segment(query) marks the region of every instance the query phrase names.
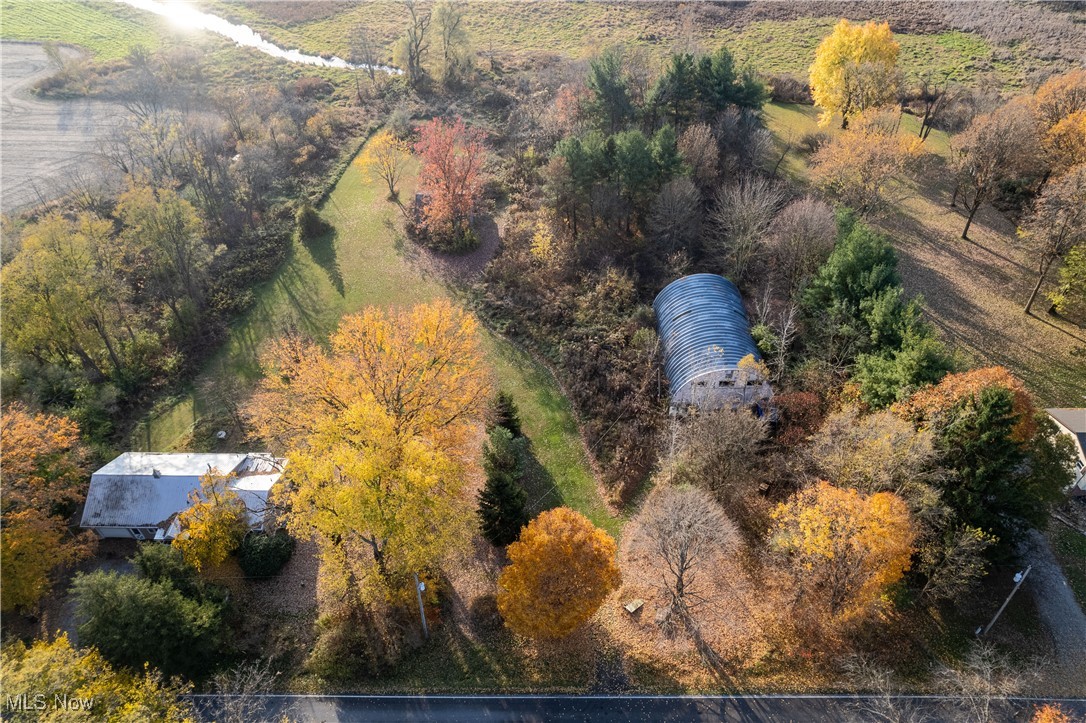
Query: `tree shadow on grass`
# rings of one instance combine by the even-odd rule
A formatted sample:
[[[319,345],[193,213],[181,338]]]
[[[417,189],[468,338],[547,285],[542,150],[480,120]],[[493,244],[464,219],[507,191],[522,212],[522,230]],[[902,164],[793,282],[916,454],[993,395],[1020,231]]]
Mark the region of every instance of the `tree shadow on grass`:
[[[533,518],[541,512],[564,505],[564,499],[554,477],[543,465],[536,456],[531,440],[525,438],[526,443],[521,450],[521,462],[523,471],[520,482],[527,495],[527,508],[529,516]]]
[[[345,284],[339,264],[336,251],[336,240],[338,236],[338,230],[332,228],[324,234],[303,241],[304,245],[317,265],[324,270],[336,291],[341,297],[345,295]]]

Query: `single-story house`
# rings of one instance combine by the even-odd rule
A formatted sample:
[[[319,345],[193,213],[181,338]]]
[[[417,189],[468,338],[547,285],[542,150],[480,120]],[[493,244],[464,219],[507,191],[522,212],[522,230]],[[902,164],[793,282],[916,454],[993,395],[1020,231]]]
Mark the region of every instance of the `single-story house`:
[[[252,527],[257,530],[263,526],[270,491],[280,478],[288,460],[261,453],[160,453],[126,452],[93,473],[80,526],[94,531],[101,537],[147,540],[172,540],[180,531],[176,523],[176,515],[192,505],[201,490],[200,478],[210,472],[231,477],[228,487],[236,492],[246,505]]]
[[[1086,408],[1051,408],[1046,410],[1062,433],[1069,436],[1075,445],[1077,455],[1075,477],[1070,491],[1074,496],[1086,495]]]
[[[751,335],[749,320],[739,291],[730,280],[715,274],[701,273],[682,277],[668,284],[657,296],[653,304],[666,375],[668,379],[672,411],[681,413],[692,407],[708,410],[747,407],[759,414],[768,412],[772,393],[770,386],[757,370],[757,365],[745,364],[744,360],[761,362],[759,351]]]

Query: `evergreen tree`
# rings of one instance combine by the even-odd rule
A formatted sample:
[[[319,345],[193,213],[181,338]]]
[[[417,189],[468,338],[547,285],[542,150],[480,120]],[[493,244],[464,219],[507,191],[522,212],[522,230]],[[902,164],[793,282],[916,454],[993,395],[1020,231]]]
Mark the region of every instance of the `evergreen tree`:
[[[654,134],[652,140],[652,153],[656,168],[656,186],[661,187],[673,178],[682,174],[684,170],[682,157],[678,149],[676,133],[670,125],[665,125]]]
[[[587,84],[594,97],[593,107],[602,127],[613,134],[623,127],[634,111],[629,92],[628,81],[623,67],[624,61],[621,49],[617,47],[609,47],[595,59],[591,61]]]
[[[697,105],[699,92],[698,84],[699,80],[694,57],[688,53],[675,53],[671,57],[667,67],[654,84],[651,95],[653,103],[664,108],[669,112],[674,124],[681,127],[689,121]]]
[[[1020,526],[1026,496],[1019,484],[1020,469],[1024,458],[1023,452],[1011,436],[1017,420],[1012,393],[1001,387],[988,387],[956,404],[939,436],[944,465],[954,472],[943,484],[944,498],[966,523],[997,535],[1003,543],[1011,542]]]
[[[478,495],[478,515],[482,534],[494,545],[505,546],[518,539],[521,528],[530,521],[525,507],[527,500],[526,494],[519,482],[521,471],[519,447],[511,431],[498,425],[492,429],[484,446],[484,458],[483,463],[487,478],[485,487]]]
[[[495,403],[495,419],[493,427],[503,427],[511,433],[513,437],[521,437],[523,434],[518,410],[515,402],[510,394],[503,390],[498,393]]]

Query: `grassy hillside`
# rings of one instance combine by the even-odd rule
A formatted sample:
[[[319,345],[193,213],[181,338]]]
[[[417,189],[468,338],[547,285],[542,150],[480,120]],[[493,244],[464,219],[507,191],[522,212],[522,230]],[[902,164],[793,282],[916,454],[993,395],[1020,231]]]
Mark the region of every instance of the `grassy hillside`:
[[[411,260],[420,253],[400,232],[401,214],[396,204],[386,201],[382,182],[371,182],[353,165],[338,183],[320,212],[334,230],[311,244],[296,244],[287,261],[273,279],[256,290],[257,304],[235,324],[223,349],[211,360],[194,384],[194,391],[149,420],[149,430],[142,430],[137,441],[149,439],[155,451],[211,443],[193,439],[190,433],[201,414],[221,419],[223,411],[216,401],[228,394],[238,394],[259,378],[259,356],[262,345],[292,326],[319,339],[327,338],[343,314],[357,311],[368,305],[408,306],[451,294],[423,259]],[[600,497],[571,407],[547,370],[506,340],[488,335],[485,346],[498,384],[512,394],[520,409],[525,432],[532,441],[531,477],[527,482],[534,512],[561,504],[573,506],[602,527],[617,535],[622,521],[612,516]],[[401,184],[403,197],[412,196],[415,170],[412,166]],[[238,439],[229,439],[226,444],[237,445]]]
[[[815,47],[839,18],[831,16],[785,20],[748,20],[739,7],[718,9],[717,14],[696,16],[682,6],[665,8],[654,3],[557,2],[486,2],[465,5],[465,23],[479,51],[511,55],[553,53],[575,58],[589,57],[611,43],[644,50],[655,63],[662,60],[679,42],[711,48],[723,43],[760,72],[806,73]],[[390,0],[345,4],[333,11],[312,3],[292,11],[278,3],[243,3],[209,0],[200,4],[211,11],[244,23],[281,45],[340,54],[349,52],[351,29],[361,24],[376,36],[389,61],[392,43],[404,30],[407,15],[401,3]],[[1021,84],[1028,63],[1013,61],[978,35],[947,31],[935,34],[897,33],[902,48],[901,67],[910,77],[928,69],[948,73],[959,81],[973,80],[979,73],[994,72],[1002,83]]]
[[[1044,313],[1042,303],[1031,317],[1021,310],[1035,280],[1033,265],[1016,235],[1014,225],[987,203],[978,213],[967,242],[959,238],[965,222],[961,209],[948,207],[953,190],[939,166],[946,162],[949,150],[946,134],[934,131],[924,145],[931,156],[931,171],[920,184],[909,184],[907,197],[892,211],[874,222],[894,239],[900,261],[899,266],[906,291],[924,296],[925,309],[946,340],[977,364],[1003,364],[1023,379],[1044,406],[1081,406],[1084,381],[1086,377],[1086,331]],[[766,106],[766,119],[778,142],[794,141],[817,129],[818,110],[810,106],[771,104]],[[785,173],[801,184],[806,182],[807,156],[793,149],[782,166]],[[905,116],[901,132],[916,134],[917,119]],[[835,127],[821,129],[835,134]]]

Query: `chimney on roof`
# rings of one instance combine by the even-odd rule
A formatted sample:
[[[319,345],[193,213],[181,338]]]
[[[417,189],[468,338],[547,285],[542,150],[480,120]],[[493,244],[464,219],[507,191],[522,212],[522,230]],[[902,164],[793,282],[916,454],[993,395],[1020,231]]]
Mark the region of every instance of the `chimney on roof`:
[[[161,477],[161,472],[157,468],[153,468],[152,473],[154,478],[156,478],[156,479]]]

